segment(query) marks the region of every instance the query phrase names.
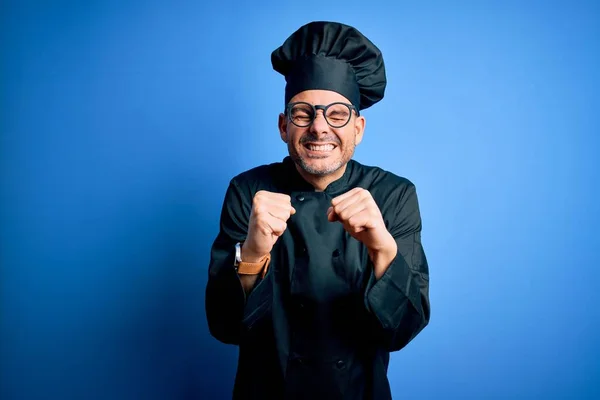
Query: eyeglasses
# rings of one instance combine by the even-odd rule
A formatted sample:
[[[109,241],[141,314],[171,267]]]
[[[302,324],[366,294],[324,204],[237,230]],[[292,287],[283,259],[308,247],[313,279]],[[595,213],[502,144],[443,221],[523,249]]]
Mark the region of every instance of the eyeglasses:
[[[326,106],[322,105],[314,105],[304,102],[295,102],[293,103],[289,103],[286,107],[286,116],[293,124],[299,127],[308,127],[313,123],[316,117],[317,110],[322,110],[326,122],[333,128],[341,128],[348,124],[352,115],[352,110],[354,110],[359,117],[359,110],[353,105],[341,102],[332,103]]]

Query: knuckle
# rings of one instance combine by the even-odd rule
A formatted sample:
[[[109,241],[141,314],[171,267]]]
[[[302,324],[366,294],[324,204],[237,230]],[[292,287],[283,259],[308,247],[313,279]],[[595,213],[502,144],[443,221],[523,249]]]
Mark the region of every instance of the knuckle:
[[[283,233],[286,229],[287,228],[287,224],[284,222],[280,224],[277,224],[279,225],[275,228],[274,229],[274,233],[278,235],[284,234]]]
[[[255,204],[254,206],[254,210],[255,214],[259,215],[264,214],[265,210],[265,209],[264,205],[260,204]]]

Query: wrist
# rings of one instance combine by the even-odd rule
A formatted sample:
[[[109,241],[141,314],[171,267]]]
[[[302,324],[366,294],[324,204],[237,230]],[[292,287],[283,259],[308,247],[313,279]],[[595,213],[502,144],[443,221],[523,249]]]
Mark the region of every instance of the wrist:
[[[368,252],[371,257],[386,257],[394,258],[397,252],[397,246],[396,242],[394,238],[390,233],[386,231],[383,239],[375,246],[368,248]]]
[[[368,252],[370,258],[373,264],[374,270],[378,279],[384,273],[391,264],[397,255],[397,245],[395,240],[390,234],[388,240],[382,245],[375,249],[369,249]]]
[[[244,242],[241,247],[241,259],[243,262],[252,263],[256,263],[262,261],[268,253],[266,254],[259,254],[246,247],[246,242]]]

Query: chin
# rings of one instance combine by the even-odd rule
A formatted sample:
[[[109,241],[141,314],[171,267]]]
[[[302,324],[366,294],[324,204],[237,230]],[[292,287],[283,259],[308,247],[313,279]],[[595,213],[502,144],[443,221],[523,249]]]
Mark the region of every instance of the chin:
[[[343,165],[343,161],[338,159],[334,161],[328,160],[329,161],[323,160],[307,158],[300,158],[298,163],[303,170],[312,175],[319,176],[326,176],[331,174],[339,170]]]

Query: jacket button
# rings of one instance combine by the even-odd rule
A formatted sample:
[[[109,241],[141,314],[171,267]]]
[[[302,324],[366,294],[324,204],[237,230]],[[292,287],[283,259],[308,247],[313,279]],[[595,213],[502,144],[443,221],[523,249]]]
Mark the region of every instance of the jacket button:
[[[336,364],[337,368],[340,369],[344,368],[345,364],[343,360],[338,360]]]
[[[305,200],[305,197],[303,195],[299,195],[295,198],[297,198],[297,200],[301,202]]]
[[[333,257],[338,257],[340,254],[339,250],[337,249],[335,249],[332,254]]]

